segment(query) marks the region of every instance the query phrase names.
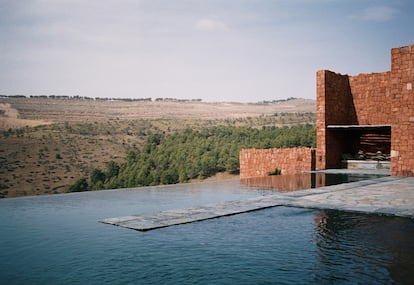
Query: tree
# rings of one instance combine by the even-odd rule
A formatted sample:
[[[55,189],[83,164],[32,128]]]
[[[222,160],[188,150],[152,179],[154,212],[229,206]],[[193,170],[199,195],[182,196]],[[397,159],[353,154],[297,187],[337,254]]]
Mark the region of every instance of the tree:
[[[90,175],[91,183],[93,184],[97,184],[99,182],[104,182],[106,178],[106,176],[104,172],[98,168],[94,168],[91,173]]]
[[[239,153],[241,148],[270,148],[304,146],[312,146],[315,142],[315,129],[312,124],[278,128],[274,126],[268,126],[260,128],[228,126],[204,127],[197,129],[186,129],[170,135],[160,134],[150,134],[141,151],[129,152],[126,161],[120,165],[113,161],[109,162],[105,171],[92,171],[91,178],[92,189],[96,189],[103,180],[104,188],[143,186],[184,182],[197,177],[205,178],[214,175],[219,172],[227,171],[233,174],[239,173]]]
[[[161,184],[174,184],[178,182],[179,180],[179,176],[177,171],[175,168],[171,168],[166,170],[161,173],[160,180]]]
[[[74,184],[69,187],[69,191],[72,192],[79,192],[88,191],[89,187],[86,178],[83,177],[83,178],[78,179]]]
[[[107,165],[106,177],[107,179],[111,179],[113,177],[117,176],[119,173],[120,166],[114,161],[109,161]]]
[[[230,157],[226,162],[226,169],[229,173],[234,174],[238,174],[240,172],[239,165],[239,159],[235,158],[236,157]]]

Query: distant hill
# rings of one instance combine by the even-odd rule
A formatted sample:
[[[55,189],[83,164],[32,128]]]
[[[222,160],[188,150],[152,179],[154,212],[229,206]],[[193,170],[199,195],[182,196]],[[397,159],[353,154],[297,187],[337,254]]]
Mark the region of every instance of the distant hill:
[[[151,135],[159,133],[167,135],[186,129],[200,130],[216,126],[249,127],[260,129],[269,126],[288,126],[308,123],[315,124],[315,100],[295,99],[256,103],[241,103],[227,102],[211,103],[196,101],[175,101],[171,100],[145,101],[115,101],[51,98],[18,98],[0,98],[0,197],[10,197],[67,192],[69,186],[82,177],[88,177],[94,168],[105,169],[109,161],[120,163],[125,161],[130,151],[139,152]]]
[[[119,120],[148,119],[205,119],[210,120],[221,119],[254,117],[264,115],[272,115],[276,113],[302,113],[309,112],[314,113],[316,106],[315,100],[307,99],[291,99],[257,103],[218,102],[216,103],[193,101],[134,101],[130,102],[126,101],[113,101],[91,100],[74,99],[70,100],[61,99],[25,98],[0,98],[0,118],[3,122],[0,126],[3,129],[8,126],[4,122],[10,119],[12,124],[18,124],[17,119],[31,120],[21,124],[27,123],[30,126],[34,125],[37,120],[41,124],[47,122],[86,121],[101,121],[119,119]],[[13,114],[12,118],[6,114]]]

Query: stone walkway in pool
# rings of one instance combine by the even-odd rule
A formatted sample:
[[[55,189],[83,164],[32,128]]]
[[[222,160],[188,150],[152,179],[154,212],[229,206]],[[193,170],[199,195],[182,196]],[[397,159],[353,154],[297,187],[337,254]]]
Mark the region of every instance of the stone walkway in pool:
[[[389,176],[380,178],[336,185],[291,192],[283,192],[236,201],[231,201],[190,208],[164,211],[152,214],[111,218],[100,221],[104,223],[141,231],[146,231],[175,225],[188,223],[253,211],[278,206],[284,206],[317,209],[328,209],[386,215],[414,218],[414,177],[402,177]]]

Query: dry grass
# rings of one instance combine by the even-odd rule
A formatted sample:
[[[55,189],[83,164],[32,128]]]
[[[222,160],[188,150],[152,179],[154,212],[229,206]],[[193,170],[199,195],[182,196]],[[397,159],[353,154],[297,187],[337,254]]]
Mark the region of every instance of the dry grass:
[[[10,197],[67,192],[68,185],[72,184],[80,177],[87,176],[94,167],[105,168],[107,162],[111,160],[123,162],[129,150],[139,150],[150,133],[159,132],[171,133],[184,128],[198,128],[217,125],[234,125],[259,127],[265,125],[282,125],[309,122],[314,122],[314,114],[315,102],[311,100],[295,100],[267,105],[234,103],[170,102],[112,102],[46,99],[0,99],[0,197]]]
[[[157,119],[198,119],[209,120],[239,118],[254,117],[262,115],[272,115],[276,113],[315,112],[315,100],[298,99],[268,104],[226,103],[182,102],[160,102],[138,101],[133,102],[113,101],[64,100],[60,99],[15,99],[11,98],[5,99],[0,98],[0,105],[9,104],[9,109],[14,110],[15,118],[34,120],[41,120],[50,122],[81,121],[101,121],[114,120]]]

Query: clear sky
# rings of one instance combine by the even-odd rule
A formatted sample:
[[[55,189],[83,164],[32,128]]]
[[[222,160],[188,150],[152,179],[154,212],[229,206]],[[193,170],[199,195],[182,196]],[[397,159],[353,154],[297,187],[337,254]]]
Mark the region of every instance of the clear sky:
[[[414,44],[414,5],[412,0],[0,0],[0,94],[59,94],[104,97],[162,98],[201,99],[205,101],[227,101],[252,102],[281,99],[290,97],[315,98],[315,75],[317,70],[326,69],[345,74],[355,75],[359,73],[380,72],[390,70],[390,48]]]

